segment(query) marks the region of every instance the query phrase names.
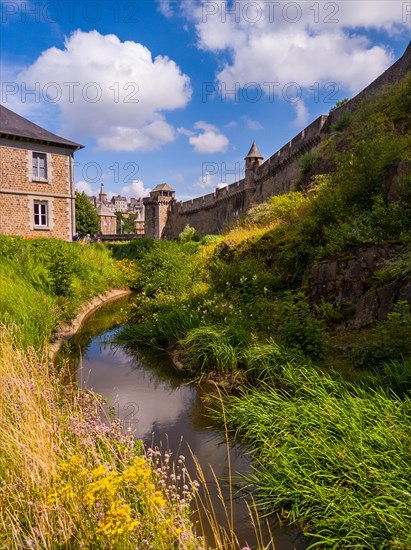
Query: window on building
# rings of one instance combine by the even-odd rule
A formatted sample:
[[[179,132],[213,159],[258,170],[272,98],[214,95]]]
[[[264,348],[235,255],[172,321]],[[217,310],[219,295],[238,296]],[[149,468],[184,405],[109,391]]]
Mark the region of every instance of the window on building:
[[[33,179],[37,180],[47,180],[47,154],[41,153],[33,152]]]
[[[48,205],[47,201],[34,201],[34,227],[48,227]]]

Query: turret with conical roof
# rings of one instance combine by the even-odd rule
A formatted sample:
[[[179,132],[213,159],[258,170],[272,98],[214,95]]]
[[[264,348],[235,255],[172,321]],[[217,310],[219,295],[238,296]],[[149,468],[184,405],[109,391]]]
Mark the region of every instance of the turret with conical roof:
[[[254,177],[255,169],[262,165],[263,157],[260,152],[255,140],[254,140],[252,145],[248,154],[245,158],[245,172],[246,180],[252,181]]]
[[[145,236],[157,238],[162,238],[165,225],[166,225],[170,203],[174,201],[175,193],[174,189],[168,183],[163,183],[156,186],[150,193],[150,197],[145,197],[143,200],[145,211]]]

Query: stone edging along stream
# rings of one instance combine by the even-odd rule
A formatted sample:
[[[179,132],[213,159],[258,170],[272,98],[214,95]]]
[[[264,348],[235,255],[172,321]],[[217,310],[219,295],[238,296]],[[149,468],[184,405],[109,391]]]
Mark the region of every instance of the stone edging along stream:
[[[55,336],[55,340],[48,345],[48,354],[50,359],[54,359],[57,354],[60,350],[64,342],[69,340],[77,333],[85,319],[94,311],[103,305],[109,302],[131,294],[133,291],[126,289],[113,289],[105,293],[96,296],[90,301],[83,305],[75,318],[68,323],[61,326]]]

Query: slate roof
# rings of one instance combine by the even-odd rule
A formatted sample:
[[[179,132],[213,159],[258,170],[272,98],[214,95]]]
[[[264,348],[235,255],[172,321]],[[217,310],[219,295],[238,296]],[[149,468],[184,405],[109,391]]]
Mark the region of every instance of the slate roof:
[[[102,203],[97,207],[97,210],[100,216],[109,216],[116,217],[114,213],[107,207]]]
[[[170,185],[166,183],[164,183],[157,185],[152,191],[152,192],[163,191],[175,192],[175,191]]]
[[[250,158],[257,158],[262,159],[264,158],[261,154],[259,150],[255,140],[254,141],[248,154],[245,158],[245,159]]]
[[[29,141],[40,142],[44,144],[50,144],[75,150],[83,148],[84,146],[56,135],[35,124],[0,104],[0,137],[4,137],[18,139],[25,141]]]

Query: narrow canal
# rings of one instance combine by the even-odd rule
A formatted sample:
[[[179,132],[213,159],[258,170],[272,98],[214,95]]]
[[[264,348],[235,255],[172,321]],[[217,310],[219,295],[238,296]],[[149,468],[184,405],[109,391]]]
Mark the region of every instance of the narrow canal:
[[[77,379],[81,387],[91,389],[108,399],[110,407],[114,408],[125,429],[131,429],[135,437],[143,440],[146,447],[169,449],[174,457],[186,456],[186,465],[192,478],[196,478],[195,469],[189,448],[198,459],[205,476],[220,523],[225,524],[225,515],[219,501],[213,473],[217,476],[228,507],[229,491],[226,481],[229,477],[227,449],[224,433],[210,426],[203,403],[204,391],[201,387],[187,384],[180,374],[176,371],[167,357],[138,352],[130,354],[108,342],[118,327],[124,320],[124,311],[128,303],[129,297],[104,306],[88,317],[81,329],[71,341],[70,359],[77,372]],[[236,494],[240,477],[250,471],[250,460],[244,448],[232,445],[229,451],[234,489],[233,511],[235,531],[241,547],[256,548],[257,542],[254,529],[248,517],[248,512],[243,497]],[[275,524],[271,526],[276,550],[300,550],[306,547],[303,538],[297,529],[287,529]],[[264,529],[265,545],[270,539],[268,529]],[[205,535],[211,543],[211,534],[207,529]],[[267,548],[275,548],[271,543]]]

